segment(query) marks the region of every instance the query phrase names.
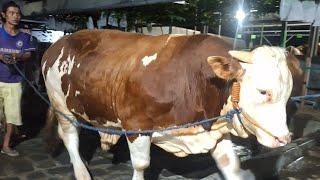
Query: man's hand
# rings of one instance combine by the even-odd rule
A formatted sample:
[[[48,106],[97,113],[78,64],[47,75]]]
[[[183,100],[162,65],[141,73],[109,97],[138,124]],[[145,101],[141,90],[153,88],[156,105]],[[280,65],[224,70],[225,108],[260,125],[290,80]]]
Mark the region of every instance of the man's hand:
[[[7,64],[14,64],[18,61],[15,60],[17,60],[15,56],[12,55],[14,54],[3,54],[3,58],[2,61]]]

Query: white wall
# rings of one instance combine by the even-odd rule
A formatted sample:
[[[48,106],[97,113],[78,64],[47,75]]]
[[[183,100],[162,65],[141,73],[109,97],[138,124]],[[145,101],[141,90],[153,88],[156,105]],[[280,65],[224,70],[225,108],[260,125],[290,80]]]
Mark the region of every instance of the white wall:
[[[142,28],[142,32],[143,34],[155,36],[160,35],[169,34],[169,27],[167,26],[163,27],[151,27],[153,28],[148,27],[144,27]],[[200,31],[196,31],[189,29],[178,27],[172,27],[172,33],[170,34],[174,34],[191,35],[198,34],[202,33]],[[244,49],[246,48],[246,44],[244,40],[238,39],[237,38],[236,45],[236,49]],[[219,36],[228,42],[232,44],[234,43],[234,38],[227,37],[223,36]],[[208,35],[214,36],[218,36],[220,35],[208,33]],[[136,31],[131,31],[134,32]]]

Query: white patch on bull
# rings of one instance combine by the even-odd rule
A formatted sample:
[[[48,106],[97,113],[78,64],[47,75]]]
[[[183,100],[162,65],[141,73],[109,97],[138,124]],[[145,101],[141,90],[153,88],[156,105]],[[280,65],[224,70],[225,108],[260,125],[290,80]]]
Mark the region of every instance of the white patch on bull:
[[[78,63],[77,66],[78,69],[80,67],[80,63]]]
[[[64,51],[64,47],[63,47],[58,57],[55,61],[53,65],[50,67],[49,67],[47,72],[45,84],[46,84],[47,92],[50,98],[50,100],[54,107],[58,106],[61,108],[58,108],[62,110],[65,112],[69,112],[66,103],[66,97],[62,89],[62,84],[61,77],[66,73],[65,69],[61,66],[60,71],[59,68],[60,60],[63,56]]]
[[[103,132],[99,132],[100,136],[101,144],[101,148],[104,150],[109,150],[112,145],[116,144],[120,137],[120,135],[104,133]],[[102,125],[105,127],[117,127],[122,128],[121,121],[120,119],[117,119],[117,122],[108,121],[104,124]]]
[[[45,60],[42,67],[42,73],[45,78],[45,76],[44,72],[46,65],[47,61]]]
[[[120,119],[117,119],[117,122],[108,121],[104,124],[102,125],[105,127],[118,127],[122,128],[121,121]]]
[[[75,61],[74,63],[75,56],[73,56],[72,60],[70,57],[70,53],[67,59],[68,65],[68,75],[70,75],[73,68]]]
[[[106,151],[110,149],[112,145],[116,144],[118,141],[120,137],[120,135],[111,134],[100,132],[99,133],[100,137],[100,141],[102,150]]]
[[[244,177],[240,172],[240,163],[239,159],[234,150],[233,145],[229,137],[227,137],[218,142],[216,146],[216,147],[212,152],[211,150],[211,155],[215,160],[218,166],[222,172],[225,178],[226,179],[231,180],[240,179],[253,180],[255,179],[253,175],[247,174]]]
[[[66,99],[69,95],[70,93],[71,84],[68,85],[68,90],[66,95]]]
[[[59,63],[63,55],[64,48],[62,48],[60,54],[57,59],[54,63],[53,66],[48,69],[47,78],[54,78],[58,81],[57,82],[53,82],[49,80],[53,86],[54,84],[58,87],[54,88],[57,90],[54,92],[57,92],[61,90],[62,92],[62,88],[61,86],[62,82],[61,80],[62,76],[68,73],[69,74],[70,74],[74,63],[74,56],[72,60],[70,58],[70,54],[68,57],[67,61],[63,61],[62,60],[61,65],[59,70]],[[67,94],[65,95],[65,99],[69,96],[70,91],[70,87],[71,85],[69,83]],[[50,70],[50,74],[49,76],[49,72]],[[63,91],[62,94],[64,94]],[[65,101],[67,100],[63,100]]]
[[[59,115],[64,114],[62,118],[65,121],[59,121],[59,134],[63,140],[68,150],[74,168],[76,179],[89,179],[90,176],[83,163],[79,155],[79,152],[77,146],[78,136],[76,132],[76,128],[71,124],[67,122],[66,118],[70,117],[75,118],[72,114],[68,109],[66,102],[66,97],[62,89],[62,83],[61,78],[66,72],[64,68],[59,69],[59,64],[64,52],[64,48],[62,48],[60,53],[58,57],[54,62],[54,64],[50,67],[48,69],[45,82],[47,90],[48,95],[50,99],[51,104],[59,113]],[[62,131],[62,128],[67,128],[72,131],[64,132]]]
[[[70,53],[67,58],[67,60],[61,62],[60,71],[60,72],[64,72],[62,73],[70,75],[74,65],[74,61],[75,57],[74,55],[72,59],[71,60]]]
[[[134,169],[134,171],[132,179],[135,180],[143,180],[144,178],[144,169],[148,167],[150,163],[150,144],[151,146],[150,137],[148,136],[138,136],[132,143],[127,137],[127,140],[130,152],[131,162],[132,160],[132,165]]]
[[[79,94],[80,96],[80,91],[76,90],[75,92],[75,96],[76,98]]]
[[[149,56],[145,56],[142,60],[143,64],[145,67],[149,65],[152,61],[156,60],[157,56],[157,53],[153,54],[155,55]]]
[[[172,38],[175,37],[184,36],[181,34],[172,34],[170,35],[169,35],[166,41],[165,45],[167,45]]]
[[[67,61],[62,61],[61,63],[60,70],[59,71],[64,73],[65,75],[67,73],[68,69],[68,65]]]
[[[52,66],[48,68],[48,71],[46,77],[47,77],[45,82],[46,84],[48,94],[52,94],[50,96],[52,101],[57,101],[56,104],[63,105],[65,109],[66,112],[67,110],[66,99],[69,95],[70,88],[70,84],[69,83],[67,94],[65,95],[62,89],[62,79],[61,81],[62,76],[68,73],[72,73],[71,72],[74,62],[74,56],[72,60],[69,54],[67,61],[62,61],[61,64],[60,69],[59,67],[60,61],[63,56],[64,51],[64,47],[63,47],[58,57],[54,62]]]
[[[215,147],[217,141],[221,138],[223,133],[222,133],[218,130],[206,131],[201,127],[203,126],[196,126],[196,131],[192,131],[196,133],[186,135],[182,135],[178,136],[174,135],[174,131],[161,132],[157,132],[152,134],[152,143],[160,147],[168,152],[170,152],[174,154],[179,157],[184,157],[190,154],[208,153],[206,152],[208,152]],[[184,130],[189,131],[187,130],[191,128],[185,128]]]

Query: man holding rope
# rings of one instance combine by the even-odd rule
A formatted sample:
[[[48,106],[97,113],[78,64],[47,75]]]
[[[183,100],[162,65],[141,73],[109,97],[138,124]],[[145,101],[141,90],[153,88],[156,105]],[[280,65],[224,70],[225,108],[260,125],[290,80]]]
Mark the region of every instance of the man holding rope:
[[[20,64],[19,60],[20,61],[24,61],[30,59],[31,55],[31,51],[35,50],[31,43],[31,35],[20,31],[18,26],[20,22],[21,18],[21,11],[19,6],[13,1],[6,2],[2,6],[1,18],[4,26],[0,30],[0,96],[3,100],[4,106],[4,112],[6,120],[6,132],[4,137],[3,146],[1,152],[10,156],[17,156],[20,154],[18,152],[10,147],[10,142],[13,131],[14,126],[18,126],[22,125],[21,110],[21,102],[22,88],[21,83],[23,79],[20,74],[16,71],[15,66]]]

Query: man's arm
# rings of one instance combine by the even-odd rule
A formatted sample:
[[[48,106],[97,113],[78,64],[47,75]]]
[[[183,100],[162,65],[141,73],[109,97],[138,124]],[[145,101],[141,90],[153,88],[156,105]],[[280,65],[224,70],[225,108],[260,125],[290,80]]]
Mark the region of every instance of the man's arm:
[[[7,64],[13,64],[17,62],[18,61],[25,61],[30,59],[31,57],[31,52],[27,52],[21,55],[9,54],[0,54],[0,61],[2,61]]]
[[[25,61],[30,59],[31,57],[31,52],[26,52],[21,55],[23,56],[20,56],[18,60],[20,60]]]

